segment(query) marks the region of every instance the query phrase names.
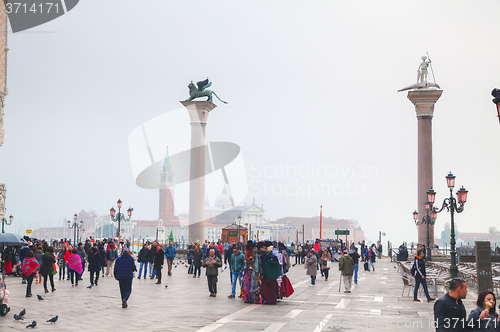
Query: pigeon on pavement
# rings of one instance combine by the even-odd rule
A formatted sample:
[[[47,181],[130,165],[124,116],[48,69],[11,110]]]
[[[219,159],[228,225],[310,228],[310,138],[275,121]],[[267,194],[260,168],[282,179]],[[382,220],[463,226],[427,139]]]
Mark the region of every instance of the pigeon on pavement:
[[[36,327],[37,323],[36,321],[32,321],[32,323],[30,323],[30,324],[25,327],[27,328],[32,328]]]
[[[26,314],[26,310],[24,308],[19,314],[20,317],[22,317]]]
[[[54,323],[55,324],[58,319],[58,316],[56,316],[48,320],[47,321],[47,322]]]
[[[23,320],[24,320],[23,317],[20,316],[16,314],[13,315],[15,316],[13,316],[16,321]]]
[[[38,295],[37,296],[37,297],[39,301],[43,301],[44,299],[42,296]]]

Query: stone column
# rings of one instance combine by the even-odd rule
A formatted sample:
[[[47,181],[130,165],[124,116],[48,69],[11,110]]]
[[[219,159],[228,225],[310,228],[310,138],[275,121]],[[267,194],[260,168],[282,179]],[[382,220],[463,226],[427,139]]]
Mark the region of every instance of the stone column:
[[[416,89],[408,92],[408,99],[415,105],[415,109],[418,121],[418,205],[419,221],[426,215],[425,203],[427,200],[427,192],[433,185],[432,134],[432,120],[435,104],[442,94],[443,90],[427,89]],[[418,243],[427,245],[427,227],[425,223],[418,226]],[[430,243],[432,248],[434,242],[434,226],[430,224],[429,231]]]
[[[180,103],[186,107],[190,115],[191,133],[190,175],[189,190],[189,233],[188,237],[189,243],[197,241],[204,242],[205,198],[205,154],[206,146],[205,129],[209,112],[217,106],[210,101],[192,101],[190,102],[184,101]]]

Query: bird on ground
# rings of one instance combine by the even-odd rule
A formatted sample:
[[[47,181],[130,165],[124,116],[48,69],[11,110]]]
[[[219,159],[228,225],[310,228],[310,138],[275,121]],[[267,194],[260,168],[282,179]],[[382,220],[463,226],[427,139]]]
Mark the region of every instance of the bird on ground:
[[[26,310],[24,308],[19,314],[20,317],[22,317],[26,314]]]
[[[15,316],[13,316],[16,321],[23,320],[24,320],[24,318],[16,314],[13,315]]]
[[[58,316],[56,316],[48,320],[47,321],[47,322],[54,323],[55,324],[58,319]]]
[[[91,289],[92,287],[92,285],[87,286],[88,289]]]
[[[37,323],[36,321],[32,321],[32,323],[30,323],[30,324],[25,327],[27,328],[32,328],[36,327]]]
[[[37,297],[39,301],[43,301],[44,299],[42,296],[38,295],[37,296]]]

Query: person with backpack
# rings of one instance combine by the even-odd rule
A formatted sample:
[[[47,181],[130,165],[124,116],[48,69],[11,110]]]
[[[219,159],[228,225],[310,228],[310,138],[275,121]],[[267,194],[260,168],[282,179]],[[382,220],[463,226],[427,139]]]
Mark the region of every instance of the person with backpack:
[[[139,251],[138,256],[138,262],[140,263],[139,274],[137,278],[140,279],[144,267],[144,274],[143,272],[144,279],[146,279],[147,273],[147,267],[149,262],[148,259],[149,253],[150,251],[147,244],[144,244],[142,249]]]
[[[417,297],[420,284],[422,284],[428,302],[434,301],[435,299],[430,297],[428,290],[427,284],[425,263],[423,250],[419,249],[417,252],[417,256],[415,256],[414,263],[410,272],[415,279],[414,296],[414,302],[421,302]]]
[[[106,251],[106,256],[107,264],[106,271],[105,275],[108,276],[111,269],[111,277],[113,277],[113,272],[114,268],[113,266],[116,259],[117,254],[116,249],[113,248],[113,245],[108,245],[108,249]]]

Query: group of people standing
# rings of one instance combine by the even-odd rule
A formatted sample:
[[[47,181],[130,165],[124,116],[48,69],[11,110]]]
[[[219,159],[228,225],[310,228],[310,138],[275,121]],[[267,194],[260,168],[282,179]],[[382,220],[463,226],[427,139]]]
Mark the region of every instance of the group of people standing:
[[[162,282],[162,272],[166,259],[168,268],[167,272],[168,276],[172,276],[173,261],[176,255],[176,249],[173,245],[173,241],[170,241],[168,246],[163,250],[161,243],[154,241],[150,244],[145,243],[138,254],[138,261],[140,265],[137,279],[141,279],[141,275],[146,280],[148,273],[148,266],[149,268],[149,279],[157,279],[156,284],[160,285]],[[166,283],[164,287],[168,287],[168,283]]]

